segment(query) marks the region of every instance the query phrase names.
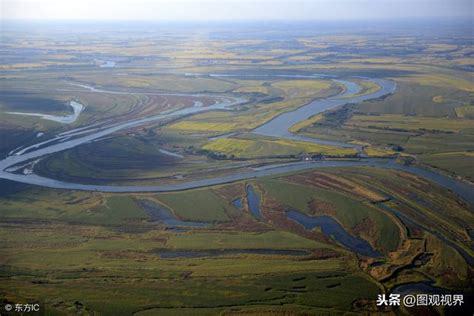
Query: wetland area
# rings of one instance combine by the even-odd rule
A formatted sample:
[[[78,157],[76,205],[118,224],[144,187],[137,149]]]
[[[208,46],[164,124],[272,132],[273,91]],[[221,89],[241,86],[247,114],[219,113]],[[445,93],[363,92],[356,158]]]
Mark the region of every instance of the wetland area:
[[[373,32],[356,23],[338,27],[330,23],[259,24],[171,25],[139,24],[123,30],[117,25],[71,25],[67,31],[44,24],[6,24],[0,71],[0,299],[5,303],[42,301],[47,315],[365,315],[377,313],[395,315],[460,315],[472,309],[474,248],[474,83],[472,72],[474,45],[464,23],[438,24],[435,32],[412,21],[408,24],[374,25]],[[376,305],[377,294],[463,294],[466,302],[462,307],[449,306],[385,307]]]

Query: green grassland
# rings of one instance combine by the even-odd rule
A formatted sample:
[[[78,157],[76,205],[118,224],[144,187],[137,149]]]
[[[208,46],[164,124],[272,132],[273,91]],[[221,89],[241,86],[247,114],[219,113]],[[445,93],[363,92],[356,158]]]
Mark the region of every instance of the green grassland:
[[[412,116],[395,114],[367,115],[359,115],[357,114],[352,116],[350,121],[347,122],[347,126],[354,129],[359,128],[388,129],[401,130],[414,133],[425,130],[436,132],[436,131],[450,133],[458,133],[462,130],[474,129],[474,127],[471,120],[457,119],[446,120],[445,118]]]
[[[398,78],[395,78],[398,84],[396,93],[382,100],[376,100],[363,103],[357,107],[357,112],[376,114],[392,114],[411,115],[431,117],[448,117],[452,118],[456,117],[455,108],[469,102],[470,98],[470,94],[464,91],[454,88],[443,88],[432,86],[423,85],[419,83],[408,84],[402,81]],[[436,96],[443,96],[443,102],[437,102]]]
[[[210,190],[205,189],[203,190],[197,190],[186,192],[159,194],[156,198],[175,212],[174,213],[184,220],[209,222],[216,221],[216,222],[229,220],[228,214],[235,211],[234,207],[230,203],[223,200],[217,195]]]
[[[12,91],[10,93],[4,90],[2,97],[0,101],[0,109],[3,111],[16,111],[20,112],[40,109],[45,113],[55,113],[63,111],[66,109],[65,100],[52,99],[48,99],[47,96],[35,95],[21,95]]]
[[[262,187],[265,192],[266,196],[271,197],[286,208],[295,209],[311,214],[311,209],[310,205],[312,201],[327,203],[330,205],[326,211],[333,216],[349,231],[354,233],[356,227],[362,224],[364,220],[369,219],[374,222],[374,229],[376,230],[370,238],[374,246],[385,251],[393,251],[398,247],[400,240],[399,236],[400,234],[399,228],[390,217],[367,204],[361,203],[349,197],[333,192],[318,188],[310,187],[279,181],[266,181],[261,183]],[[369,238],[367,234],[361,237]],[[367,232],[361,233],[366,234]]]
[[[202,152],[200,145],[208,142],[208,138],[200,136],[188,137],[178,133],[169,132],[157,134],[152,127],[146,129],[139,135],[132,133],[126,135],[110,138],[87,144],[46,157],[35,166],[38,173],[69,181],[88,183],[92,182],[101,183],[121,183],[156,182],[158,178],[162,183],[176,181],[178,175],[191,175],[202,176],[211,171],[216,172],[224,166],[238,165],[239,161],[226,161],[211,159],[207,152]],[[182,157],[171,156],[160,151],[167,150]],[[204,162],[206,163],[206,171],[201,167]]]
[[[81,223],[94,223],[104,225],[114,225],[124,223],[130,221],[141,221],[148,218],[147,214],[140,208],[138,207],[130,196],[106,196],[99,193],[93,194],[78,192],[53,191],[44,189],[32,188],[17,193],[12,196],[8,195],[3,198],[2,205],[0,212],[2,218],[13,220],[58,220],[72,223],[76,222]],[[55,204],[50,202],[55,200]]]
[[[386,279],[387,285],[406,282],[407,280],[400,277],[398,272],[407,273],[408,280],[418,273],[421,280],[427,277],[426,271],[440,285],[451,287],[455,284],[467,286],[469,266],[457,251],[446,245],[445,240],[449,240],[472,256],[472,252],[466,230],[473,224],[472,208],[448,192],[417,177],[394,171],[386,171],[374,168],[351,169],[347,168],[335,168],[322,172],[318,171],[313,173],[296,175],[285,178],[285,182],[272,180],[271,188],[276,185],[276,191],[271,198],[267,197],[266,201],[271,207],[269,211],[275,208],[274,198],[283,206],[287,205],[311,213],[330,215],[338,219],[346,228],[351,229],[347,223],[359,219],[366,214],[371,214],[370,218],[382,219],[375,226],[384,228],[380,231],[383,238],[374,244],[382,245],[382,239],[386,245],[392,245],[392,252],[389,260],[376,268],[366,268],[367,273],[380,280]],[[435,256],[432,260],[416,269],[403,269],[418,254],[431,251]],[[327,195],[319,192],[323,190],[331,190],[331,194],[343,194],[346,200],[349,197],[361,203],[358,207],[356,203],[339,204],[344,198],[327,200]],[[366,225],[362,237],[374,243],[378,236]],[[417,246],[428,242],[434,247],[426,250]],[[288,188],[287,180],[291,183],[299,183],[297,189]],[[388,205],[392,210],[388,211],[380,205]],[[391,230],[391,236],[385,233]],[[355,215],[351,210],[358,210]],[[267,181],[262,184],[264,189]],[[396,240],[400,241],[397,246]]]
[[[266,82],[252,80],[242,87],[253,93],[257,89],[260,96],[253,100],[252,94],[248,96],[255,106],[251,108],[243,109],[238,112],[212,112],[195,115],[191,118],[179,121],[164,128],[166,129],[186,133],[209,133],[211,134],[236,131],[248,131],[258,126],[271,119],[280,113],[292,110],[306,104],[314,98],[322,98],[336,94],[342,89],[337,85],[328,80],[293,80]],[[261,91],[263,86],[266,92],[264,95]],[[241,79],[238,83],[245,82]]]
[[[446,191],[440,188],[415,177],[409,176],[403,173],[391,172],[391,176],[389,181],[386,173],[376,169],[367,169],[362,171],[350,170],[341,170],[338,174],[358,185],[365,186],[366,189],[381,193],[385,196],[390,198],[389,205],[400,212],[405,216],[402,220],[407,227],[410,227],[408,231],[409,235],[413,235],[413,232],[420,228],[435,234],[439,234],[452,241],[460,247],[472,255],[472,250],[466,242],[466,230],[473,223],[472,208],[456,198]],[[454,268],[456,266],[451,260],[450,264],[451,268],[444,266],[445,269],[453,269],[460,279],[467,269],[465,265]],[[440,281],[449,283],[449,276],[445,279]],[[459,254],[456,254],[456,260],[461,260]],[[407,222],[404,218],[408,218],[411,222]],[[436,266],[439,262],[432,262]],[[449,213],[444,210],[450,209]],[[408,185],[409,190],[405,189]]]
[[[127,136],[123,136],[85,145],[53,155],[42,161],[38,167],[39,174],[43,172],[57,177],[68,178],[74,177],[82,179],[92,179],[96,178],[101,179],[125,179],[156,176],[157,173],[168,174],[175,172],[176,166],[180,164],[180,160],[160,152],[161,147],[159,142]],[[146,172],[149,167],[156,173]]]
[[[420,158],[421,162],[424,164],[443,171],[460,175],[462,175],[467,179],[474,182],[474,172],[472,167],[474,160],[474,152],[450,152],[448,153],[443,153],[427,155],[421,155]]]
[[[399,151],[417,158],[417,162],[455,176],[460,176],[469,181],[474,181],[470,169],[474,158],[468,153],[474,149],[474,122],[469,115],[470,106],[465,105],[471,102],[472,97],[465,91],[451,87],[436,87],[422,81],[409,85],[401,79],[396,93],[382,100],[369,101],[349,108],[345,107],[301,123],[294,129],[305,135],[326,139],[360,143],[374,146],[377,151]],[[458,163],[452,163],[444,159],[443,163],[443,157],[451,157]]]
[[[398,171],[365,167],[316,170],[175,193],[120,194],[55,190],[0,181],[0,299],[15,302],[44,301],[48,315],[217,315],[354,315],[383,313],[375,307],[376,296],[399,284],[427,280],[458,293],[472,291],[472,269],[457,249],[473,255],[471,230],[474,226],[473,207],[449,191],[419,177]],[[286,160],[301,154],[352,155],[354,151],[313,144],[250,136],[245,133],[279,114],[302,106],[315,99],[337,95],[344,88],[328,79],[295,79],[291,75],[328,75],[357,82],[362,88],[358,95],[373,93],[379,87],[357,76],[393,79],[398,84],[394,95],[356,105],[345,106],[296,124],[291,131],[319,138],[359,143],[369,156],[401,155],[415,157],[415,162],[473,182],[474,123],[473,118],[472,42],[464,36],[433,33],[388,36],[363,32],[305,32],[267,28],[251,33],[223,26],[219,31],[201,28],[154,32],[130,29],[126,32],[86,31],[75,37],[60,31],[8,33],[2,46],[5,56],[0,67],[0,156],[19,146],[37,143],[37,132],[45,132],[47,136],[107,119],[121,121],[148,116],[185,105],[185,99],[161,99],[151,94],[165,92],[225,95],[246,98],[248,102],[229,111],[213,111],[190,116],[163,125],[151,124],[43,158],[34,171],[56,178],[82,182],[126,184],[163,183],[227,174],[245,158],[250,165]],[[357,255],[317,230],[309,231],[285,217],[285,209],[294,208],[312,216],[327,215],[339,222],[350,235],[360,237],[382,252],[380,259]],[[245,254],[196,257],[162,258],[158,251],[240,250],[241,249],[306,250],[306,256]],[[68,126],[35,118],[5,114],[13,110],[62,114],[69,100],[78,100],[87,107],[76,122]],[[206,222],[208,227],[170,227],[152,218],[139,202],[143,198],[165,205],[179,220]],[[244,187],[251,183],[261,196],[262,217],[259,221],[250,214]],[[70,84],[79,83],[123,93],[95,93]],[[101,67],[101,60],[116,60],[116,67]],[[239,133],[227,139],[208,139],[229,132]],[[180,158],[163,155],[160,148],[185,156]],[[239,196],[244,206],[238,209],[231,202]],[[423,254],[430,258],[425,261],[417,259]]]
[[[367,95],[374,93],[380,90],[380,86],[373,82],[365,80],[363,80],[357,79],[359,80],[354,80],[359,86],[360,87],[360,91],[358,93],[345,96],[343,97],[346,98],[350,98],[358,96]]]
[[[471,142],[470,101],[472,92],[468,82],[469,77],[459,70],[441,69],[435,66],[406,63],[399,57],[362,57],[347,53],[341,60],[335,59],[328,65],[335,74],[347,74],[364,68],[379,75],[387,74],[398,82],[397,93],[383,100],[367,102],[354,109],[357,115],[339,128],[326,128],[325,122],[307,122],[294,130],[302,129],[302,133],[324,138],[358,142],[375,146],[366,153],[377,156],[393,154],[392,149],[402,148],[409,154],[419,155],[419,162],[428,161],[423,155],[429,150],[437,154],[441,153],[469,151]],[[192,43],[179,47],[174,57],[175,65],[194,65],[186,70],[199,70],[193,75],[164,74],[153,75],[141,68],[143,63],[129,60],[125,64],[135,70],[127,76],[115,76],[116,69],[84,68],[75,72],[67,79],[113,89],[136,89],[140,91],[204,92],[233,93],[250,98],[249,105],[232,113],[214,112],[197,115],[166,126],[160,133],[187,136],[198,134],[211,136],[229,132],[245,132],[281,113],[302,105],[315,98],[332,95],[340,91],[340,87],[330,84],[330,80],[271,80],[224,77],[209,77],[205,71],[223,72],[246,68],[246,62],[256,62],[269,65],[280,57],[270,57],[271,52],[258,49],[249,54],[245,40],[241,51],[217,55],[208,49],[226,50],[221,43],[213,43],[209,46],[190,49]],[[142,105],[147,103],[146,97],[92,94],[80,92],[80,99],[88,107],[76,125],[96,121],[105,116],[119,116],[135,108],[137,116]],[[97,165],[93,174],[106,179],[128,177],[133,173],[139,178],[149,179],[159,176],[168,176],[192,169],[189,165],[169,168],[159,165],[152,171],[131,167],[120,170],[111,168],[107,170]],[[59,127],[56,123],[48,122],[35,118],[12,118],[8,116],[4,121],[14,127],[7,132],[17,134],[24,132],[19,127],[35,126],[35,132]],[[90,164],[81,165],[74,156],[69,153],[66,159],[71,161],[66,168],[68,174],[91,176]],[[331,53],[317,54],[308,52],[308,58],[296,59],[308,61],[308,69],[328,71],[326,66],[313,64],[319,57],[324,58]],[[450,169],[445,166],[430,164],[454,175],[460,175],[471,181],[468,169]],[[362,87],[361,95],[372,92],[378,88],[366,80],[355,79]],[[288,65],[275,63],[268,69],[259,70],[269,74],[290,69]],[[463,131],[457,135],[448,134],[444,135],[433,134],[431,128],[439,129],[448,133],[458,125],[463,126]],[[370,124],[361,114],[378,114],[385,123]],[[89,47],[83,50],[98,49],[119,53],[112,43]],[[412,56],[406,60],[412,62],[417,58],[426,62],[425,55],[439,54],[428,46],[421,56]],[[49,164],[57,177],[63,177],[64,163]],[[228,62],[227,68],[211,63],[200,65],[196,61],[215,59]],[[5,78],[15,76],[15,86],[26,85],[27,80],[19,75],[10,75],[6,69]],[[51,76],[54,71],[47,66],[31,76]],[[169,52],[163,48],[152,48],[149,41],[145,41],[147,49],[168,56]],[[314,43],[308,39],[300,39],[300,45],[313,47]],[[55,82],[64,86],[64,81],[49,79],[43,84],[48,86]],[[463,165],[468,165],[471,159],[460,154],[456,159],[463,160]],[[453,120],[443,126],[435,118],[442,120],[447,116]],[[457,51],[449,52],[457,59],[464,50],[459,47]],[[288,151],[287,146],[278,146],[279,153],[285,155]],[[306,52],[296,49],[296,57],[305,57]],[[372,41],[363,40],[358,45],[375,45]],[[136,46],[129,51],[124,50],[123,55],[138,51]],[[68,53],[53,58],[71,58]],[[300,65],[293,65],[294,71],[301,71]],[[194,60],[188,55],[190,51],[196,54]],[[440,74],[436,82],[433,78],[434,73]],[[201,146],[206,143],[201,139],[197,144]],[[409,124],[410,119],[414,124],[414,131]],[[154,67],[162,67],[159,60]],[[41,47],[50,47],[41,41]],[[340,45],[346,39],[338,39]],[[331,36],[327,42],[336,40]],[[4,87],[9,88],[13,84],[9,83]],[[451,148],[437,148],[442,145]],[[170,146],[180,146],[178,142]],[[414,114],[418,119],[411,119]],[[281,51],[276,48],[273,53]],[[407,114],[411,118],[405,120]],[[179,52],[182,47],[185,51]]]
[[[272,231],[268,232],[256,234],[231,232],[233,233],[198,232],[187,234],[174,235],[169,238],[166,245],[174,249],[262,249],[266,248],[277,249],[305,249],[328,248],[328,245],[298,236],[298,235],[280,231]]]
[[[121,94],[110,94],[88,93],[82,88],[72,85],[70,81],[50,79],[43,82],[41,80],[32,82],[31,78],[26,79],[18,79],[1,85],[2,97],[0,100],[0,107],[1,111],[0,120],[2,124],[24,128],[30,128],[34,126],[36,130],[40,130],[45,131],[49,129],[55,130],[78,126],[87,123],[91,123],[109,117],[117,117],[140,107],[147,103],[148,100],[146,96],[129,95]],[[65,115],[71,113],[71,110],[67,103],[72,100],[76,100],[86,107],[79,117],[78,120],[69,126],[65,126],[59,123],[45,120],[35,117],[27,117],[18,115],[6,114],[5,111],[31,112],[48,114]],[[40,91],[46,89],[47,93]]]
[[[361,168],[360,175],[358,171],[345,169],[337,174],[348,180],[354,180],[359,179],[356,183],[376,192],[382,192],[384,196],[399,196],[409,207],[406,211],[417,209],[425,215],[418,218],[418,215],[410,214],[410,219],[421,222],[431,220],[438,221],[437,226],[444,222],[443,226],[447,225],[452,227],[446,231],[446,234],[457,234],[459,240],[463,240],[466,234],[465,229],[474,222],[474,217],[470,212],[471,206],[465,204],[450,193],[444,190],[440,187],[420,178],[399,172],[393,171],[389,171],[391,178],[387,179],[383,171],[379,169]],[[410,192],[403,188],[403,183],[409,184]],[[371,183],[363,183],[370,178]],[[444,209],[450,209],[450,213],[446,213]],[[409,196],[413,197],[410,200]]]
[[[460,106],[455,108],[455,110],[457,117],[461,118],[465,118],[474,119],[474,106],[470,105],[471,106]]]
[[[313,97],[317,97],[322,93],[320,92],[326,91],[332,88],[332,84],[331,81],[317,80],[287,80],[283,81],[279,81],[272,84],[272,87],[279,90],[283,90],[283,95],[288,98],[298,98]]]
[[[146,89],[158,91],[164,91],[186,93],[196,93],[211,92],[220,93],[232,90],[238,87],[237,85],[218,79],[197,77],[170,75],[158,74],[160,75],[144,75],[139,73],[126,76],[127,77],[113,76],[97,76],[94,74],[86,73],[88,74],[79,74],[73,77],[73,80],[91,83],[98,86],[104,86],[119,89],[129,88],[136,89]]]
[[[237,210],[231,204],[243,183],[177,193],[157,194],[106,194],[27,188],[0,198],[1,276],[9,276],[2,279],[0,290],[7,299],[42,299],[51,312],[97,311],[104,314],[127,314],[140,311],[161,312],[163,308],[184,308],[190,311],[203,308],[211,313],[233,309],[258,312],[277,310],[306,310],[311,313],[324,312],[339,313],[357,311],[352,302],[360,300],[362,310],[372,309],[375,296],[383,287],[405,282],[407,272],[418,273],[422,281],[428,276],[438,280],[440,285],[458,287],[467,281],[467,265],[458,254],[435,237],[430,237],[427,251],[436,255],[430,263],[413,270],[403,269],[392,276],[385,285],[376,280],[384,279],[396,268],[407,264],[418,252],[405,246],[418,240],[407,236],[405,223],[369,201],[383,200],[388,194],[397,198],[396,207],[415,220],[433,227],[444,227],[439,232],[460,244],[465,225],[471,225],[471,214],[445,190],[434,188],[439,195],[431,195],[426,183],[409,175],[393,171],[388,178],[385,170],[369,168],[351,169],[338,168],[260,180],[253,183],[263,193],[262,206],[264,221],[259,223],[246,214],[247,210]],[[336,219],[350,232],[367,240],[385,253],[392,252],[377,269],[362,268],[366,259],[357,258],[346,249],[312,234],[274,222],[276,213],[289,207],[314,215],[325,214]],[[164,259],[155,253],[157,249],[182,250],[237,249],[307,249],[324,256],[300,259],[289,256],[259,255],[238,255],[197,258]],[[181,219],[212,222],[212,227],[182,231],[164,230],[159,222],[151,222],[147,215],[134,200],[143,198],[153,199],[166,206]],[[451,209],[450,215],[423,205],[427,202]],[[405,190],[407,185],[416,190],[418,202],[414,203],[412,193]],[[358,228],[368,218],[372,219],[366,231]],[[55,197],[55,208],[46,206]],[[445,274],[454,268],[455,274]],[[327,177],[335,180],[327,183]]]
[[[246,137],[232,142],[231,146],[226,146],[224,139],[209,142],[206,137],[233,131],[247,131],[269,120],[280,113],[302,106],[314,98],[325,97],[336,94],[342,88],[328,80],[274,80],[270,82],[253,80],[235,80],[235,84],[244,87],[265,86],[269,93],[255,98],[253,94],[247,95],[252,105],[233,111],[203,113],[163,126],[157,124],[140,129],[126,135],[88,144],[47,157],[37,167],[39,173],[51,175],[59,179],[85,182],[89,180],[106,182],[123,181],[145,181],[165,177],[172,177],[178,174],[190,174],[199,172],[200,167],[196,161],[206,161],[209,167],[219,166],[219,162],[212,159],[215,155],[250,159],[276,157],[295,156],[305,153],[314,153],[332,156],[350,156],[355,154],[355,150],[306,143],[275,140],[257,140]],[[177,159],[161,153],[159,149],[165,149],[185,155],[184,159]],[[139,95],[133,108],[138,112],[148,100]],[[99,111],[94,106],[93,111]],[[269,97],[269,102],[265,101]]]

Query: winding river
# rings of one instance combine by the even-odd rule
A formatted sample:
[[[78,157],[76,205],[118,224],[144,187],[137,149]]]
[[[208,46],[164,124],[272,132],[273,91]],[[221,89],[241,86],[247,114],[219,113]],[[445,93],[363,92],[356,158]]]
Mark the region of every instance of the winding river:
[[[473,187],[463,182],[426,169],[413,166],[406,166],[398,164],[392,159],[384,159],[366,158],[348,161],[305,161],[267,166],[239,173],[205,179],[186,181],[171,184],[140,186],[101,185],[72,183],[43,177],[32,173],[24,174],[18,171],[46,155],[69,149],[104,137],[119,131],[170,118],[176,118],[205,111],[228,109],[235,105],[246,103],[244,99],[225,96],[212,96],[217,102],[209,107],[202,107],[197,104],[188,108],[164,112],[157,115],[118,123],[108,123],[96,124],[71,130],[60,134],[48,140],[23,148],[12,151],[9,155],[0,161],[0,178],[24,183],[52,188],[77,190],[111,192],[164,192],[185,190],[208,186],[233,182],[246,179],[257,178],[310,169],[336,167],[371,166],[375,167],[400,170],[421,176],[449,189],[474,205],[474,191]],[[382,79],[370,79],[381,87],[378,91],[368,95],[357,95],[359,88],[356,84],[347,81],[337,80],[346,86],[345,92],[337,96],[314,101],[293,111],[282,114],[257,128],[252,132],[262,135],[324,143],[345,147],[357,147],[357,145],[319,140],[291,134],[288,130],[294,124],[309,117],[335,107],[350,103],[357,103],[385,96],[395,91],[396,86],[393,82]],[[82,84],[82,87],[97,93],[117,93],[121,94],[126,92],[100,90]]]
[[[261,135],[288,139],[315,143],[329,145],[346,148],[354,148],[360,150],[362,146],[358,145],[341,142],[318,139],[294,134],[289,131],[289,128],[299,122],[307,119],[310,117],[328,110],[350,103],[360,103],[365,101],[382,97],[390,94],[394,92],[396,88],[395,82],[381,79],[369,79],[373,82],[380,86],[379,90],[371,94],[356,96],[360,89],[359,85],[349,81],[343,80],[333,80],[347,88],[342,94],[324,99],[316,100],[308,104],[293,111],[284,113],[255,129],[253,133]]]
[[[70,101],[69,104],[72,108],[73,109],[73,113],[68,115],[62,116],[53,115],[47,114],[36,113],[18,112],[5,112],[8,114],[28,116],[36,116],[41,118],[47,120],[58,122],[64,124],[70,124],[75,122],[84,108],[84,107],[85,106],[78,102],[74,101]]]

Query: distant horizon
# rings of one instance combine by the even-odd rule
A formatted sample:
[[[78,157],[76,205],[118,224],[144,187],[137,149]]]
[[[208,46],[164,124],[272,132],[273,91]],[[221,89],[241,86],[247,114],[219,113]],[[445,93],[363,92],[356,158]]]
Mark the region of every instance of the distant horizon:
[[[212,24],[226,24],[230,25],[235,24],[295,24],[316,24],[320,23],[325,24],[337,23],[350,24],[366,24],[382,22],[387,23],[392,23],[409,22],[413,23],[446,22],[458,24],[461,23],[473,23],[472,18],[467,16],[459,16],[457,17],[408,17],[386,18],[354,19],[335,20],[321,19],[306,19],[296,20],[274,19],[260,20],[256,19],[252,20],[191,20],[168,20],[144,19],[140,20],[114,19],[47,19],[3,18],[1,23],[28,23],[49,24],[56,23],[85,24],[99,23],[104,25],[109,24],[121,23],[136,24],[146,23],[151,24],[177,24],[181,25]]]
[[[196,22],[263,21],[302,21],[332,21],[336,22],[373,20],[374,21],[414,19],[472,19],[474,7],[471,0],[329,0],[298,0],[290,2],[289,0],[263,0],[257,1],[239,0],[177,0],[173,1],[159,0],[81,0],[3,0],[1,6],[1,19],[19,21],[138,21],[149,22]]]

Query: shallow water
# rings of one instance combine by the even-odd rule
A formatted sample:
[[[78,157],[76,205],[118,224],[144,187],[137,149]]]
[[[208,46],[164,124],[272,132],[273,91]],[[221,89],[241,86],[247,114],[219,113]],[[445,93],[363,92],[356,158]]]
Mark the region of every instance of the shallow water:
[[[305,227],[305,229],[310,230],[319,227],[323,234],[336,240],[341,244],[355,252],[365,256],[376,257],[381,256],[381,253],[373,249],[368,242],[360,238],[351,235],[336,221],[332,217],[326,216],[322,216],[312,217],[295,210],[291,210],[287,212],[287,218],[297,222]]]
[[[374,93],[369,95],[357,96],[346,98],[344,97],[355,94],[361,89],[356,83],[343,80],[333,80],[346,86],[346,90],[341,94],[336,96],[323,99],[319,99],[312,102],[293,111],[286,112],[278,116],[253,130],[253,133],[261,135],[288,139],[305,141],[314,143],[331,145],[346,148],[352,148],[361,149],[360,145],[349,144],[343,142],[324,140],[294,134],[289,131],[290,127],[301,121],[305,120],[314,115],[319,114],[330,109],[350,103],[359,103],[367,100],[374,99],[393,93],[396,88],[395,82],[381,79],[369,79],[381,87],[381,89]]]
[[[474,188],[466,183],[432,171],[412,166],[405,166],[397,164],[393,160],[381,159],[365,159],[346,161],[307,161],[295,163],[281,164],[256,168],[252,171],[213,178],[160,185],[138,186],[89,185],[60,181],[39,176],[35,174],[23,175],[5,172],[7,168],[47,155],[75,147],[104,137],[119,131],[167,118],[190,114],[202,111],[201,107],[194,107],[172,112],[168,112],[153,116],[119,123],[106,123],[102,125],[94,124],[88,127],[83,127],[59,134],[53,138],[25,148],[16,150],[9,156],[0,161],[0,178],[30,184],[54,188],[92,191],[115,192],[162,192],[177,191],[233,182],[241,180],[276,175],[284,173],[317,168],[338,167],[369,166],[400,170],[424,177],[454,192],[474,205]],[[281,132],[284,137],[298,137],[287,130],[293,123],[311,116],[333,106],[349,103],[355,103],[383,96],[394,91],[396,86],[393,82],[380,79],[371,79],[383,88],[371,95],[340,99],[341,96],[315,101],[292,112],[285,113],[256,129],[255,132],[273,133],[278,136]],[[247,100],[228,97],[213,97],[220,102],[206,109],[225,109],[230,106],[242,103]],[[98,93],[117,93],[122,94],[126,92],[101,90],[86,85],[74,84]],[[355,88],[349,87],[345,93],[353,93]],[[354,148],[358,145],[347,145]],[[188,96],[200,96],[197,94]],[[283,123],[279,127],[278,122]],[[272,128],[276,129],[272,132]]]
[[[247,185],[246,187],[248,206],[251,213],[255,218],[260,220],[262,218],[260,208],[260,198],[251,185]]]
[[[402,284],[395,287],[390,291],[393,293],[404,295],[417,293],[428,294],[445,294],[450,292],[447,290],[433,285],[434,282],[428,281],[418,282],[408,283]]]
[[[406,224],[410,224],[423,230],[431,233],[453,248],[455,250],[464,258],[469,265],[474,266],[474,259],[468,252],[452,241],[448,239],[442,234],[435,230],[425,225],[421,225],[413,221],[409,218],[399,211],[382,203],[381,202],[378,206],[389,212],[390,212],[397,216],[400,220]]]
[[[242,198],[237,198],[233,200],[232,199],[232,203],[236,208],[241,209],[243,208],[243,205]]]
[[[69,115],[63,116],[58,116],[54,115],[37,113],[23,112],[7,112],[5,113],[15,115],[32,116],[36,116],[41,118],[42,119],[53,121],[64,124],[70,124],[75,122],[84,108],[85,107],[81,104],[75,101],[70,101],[69,105],[73,108],[73,113]]]
[[[150,200],[139,200],[138,203],[143,209],[151,218],[154,222],[155,221],[161,222],[167,226],[172,227],[193,227],[202,228],[210,226],[208,223],[187,221],[183,221],[177,218],[171,211],[160,205]]]
[[[159,152],[166,155],[176,158],[184,158],[184,156],[183,155],[168,151],[163,149],[159,149]]]
[[[114,61],[104,61],[106,62],[102,64],[98,67],[105,68],[112,68],[116,66],[116,62]]]

